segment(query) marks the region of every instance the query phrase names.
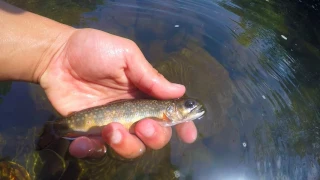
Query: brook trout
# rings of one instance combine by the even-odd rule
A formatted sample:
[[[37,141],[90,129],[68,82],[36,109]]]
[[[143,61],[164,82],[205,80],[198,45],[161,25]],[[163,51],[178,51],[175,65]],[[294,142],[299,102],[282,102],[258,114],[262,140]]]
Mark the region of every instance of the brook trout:
[[[112,122],[118,122],[128,129],[135,123],[140,120],[147,118],[150,118],[158,121],[162,126],[172,126],[181,123],[198,119],[204,115],[205,111],[199,101],[189,98],[180,98],[182,99],[164,100],[138,99],[130,100],[122,100],[109,103],[105,105],[94,107],[73,113],[66,117],[58,120],[49,122],[54,134],[69,140],[81,136],[96,136],[101,134],[102,127]]]

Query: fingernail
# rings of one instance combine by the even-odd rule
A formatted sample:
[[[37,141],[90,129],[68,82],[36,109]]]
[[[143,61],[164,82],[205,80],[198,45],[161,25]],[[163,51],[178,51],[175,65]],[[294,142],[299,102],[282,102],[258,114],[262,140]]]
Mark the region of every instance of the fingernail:
[[[197,134],[195,133],[189,133],[191,134],[190,141],[193,142],[197,139]]]
[[[118,130],[114,130],[111,134],[111,135],[110,139],[112,144],[119,144],[120,143],[122,139],[122,135],[120,131]]]
[[[80,137],[74,141],[75,142],[71,144],[69,148],[69,152],[74,156],[78,158],[84,158],[88,156],[88,153],[92,147],[91,141],[87,138],[83,137]]]
[[[95,158],[99,158],[103,156],[106,152],[107,151],[106,147],[102,144],[101,143],[100,141],[95,139],[91,139],[92,144],[93,148],[89,150],[88,151],[88,157]]]
[[[178,88],[184,88],[184,85],[179,84],[175,83],[171,83],[173,87]]]
[[[154,126],[150,123],[148,121],[148,124],[147,122],[145,126],[144,124],[144,129],[141,131],[142,135],[146,137],[150,137],[153,136],[153,135],[155,131],[155,130]]]

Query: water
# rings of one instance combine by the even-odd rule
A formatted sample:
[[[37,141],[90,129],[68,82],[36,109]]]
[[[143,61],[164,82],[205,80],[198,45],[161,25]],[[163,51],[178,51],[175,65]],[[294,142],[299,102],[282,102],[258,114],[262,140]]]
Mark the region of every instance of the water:
[[[56,169],[67,169],[61,179],[76,178],[87,179],[176,179],[320,179],[320,173],[320,76],[320,14],[318,2],[282,1],[235,0],[209,1],[115,1],[34,1],[30,3],[13,0],[9,1],[21,7],[76,27],[91,27],[129,38],[137,43],[149,61],[165,76],[172,81],[185,84],[187,88],[187,95],[199,98],[205,103],[208,112],[204,118],[195,122],[199,132],[199,137],[195,143],[189,145],[181,143],[175,134],[167,147],[157,151],[149,151],[140,159],[133,161],[119,161],[111,153],[100,161],[77,160],[66,155],[67,142],[59,142],[55,151],[58,157],[64,157],[65,166],[59,158],[55,158]],[[35,162],[39,155],[34,150],[37,127],[41,127],[54,111],[42,90],[36,85],[18,82],[0,85],[0,108],[1,126],[0,151],[2,157],[9,157],[25,166],[30,173],[43,177],[43,171],[51,168],[44,168]],[[53,153],[46,152],[41,156],[43,160],[53,159]]]

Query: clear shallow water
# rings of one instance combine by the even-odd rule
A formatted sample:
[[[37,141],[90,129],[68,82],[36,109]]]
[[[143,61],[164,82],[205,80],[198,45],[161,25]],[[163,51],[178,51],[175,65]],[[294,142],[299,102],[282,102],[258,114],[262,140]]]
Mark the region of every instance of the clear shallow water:
[[[42,178],[64,169],[63,179],[74,177],[97,179],[180,179],[320,179],[320,116],[319,111],[320,101],[319,92],[320,52],[319,5],[315,2],[265,1],[232,0],[234,1],[107,1],[95,3],[74,1],[66,2],[52,1],[27,3],[14,1],[19,6],[76,27],[91,27],[132,39],[137,43],[149,61],[165,76],[172,81],[187,85],[187,95],[199,98],[205,103],[208,112],[204,118],[195,122],[199,131],[199,139],[192,145],[183,144],[175,135],[167,147],[161,150],[148,152],[140,159],[133,161],[119,161],[110,154],[100,161],[87,161],[71,159],[66,153],[67,142],[58,142],[54,148],[55,154],[51,152],[42,153],[42,159],[56,161],[55,171],[44,175],[40,173],[49,169],[29,160],[40,159],[34,148],[35,127],[40,127],[54,112],[42,91],[35,85],[14,82],[12,86],[1,91],[0,117],[7,122],[0,125],[2,140],[0,146],[1,156],[12,158],[26,167],[28,171]]]

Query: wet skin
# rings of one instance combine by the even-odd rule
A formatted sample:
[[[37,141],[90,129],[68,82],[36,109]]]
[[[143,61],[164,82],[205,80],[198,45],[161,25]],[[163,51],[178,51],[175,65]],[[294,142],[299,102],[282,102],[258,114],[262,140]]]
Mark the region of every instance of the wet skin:
[[[185,92],[185,86],[171,83],[155,70],[145,58],[139,48],[133,41],[101,31],[92,29],[77,29],[38,15],[19,9],[0,0],[0,7],[5,10],[0,11],[1,21],[0,37],[1,41],[0,46],[0,80],[24,81],[38,83],[44,90],[54,108],[63,116],[91,107],[101,105],[115,100],[136,98],[142,95],[147,95],[157,99],[169,99],[181,97]],[[70,153],[77,158],[89,157],[98,157],[105,151],[103,147],[106,142],[121,155],[125,157],[135,157],[141,155],[146,146],[156,149],[163,147],[171,138],[171,128],[161,126],[152,120],[146,119],[138,123],[134,130],[134,134],[130,134],[128,130],[118,124],[112,123],[103,129],[101,136],[103,141],[82,137],[73,141],[70,146]],[[192,122],[176,126],[180,138],[186,142],[192,142],[196,139],[197,131]],[[21,12],[18,16],[12,12]]]
[[[95,30],[89,29],[78,30],[72,29],[66,43],[53,58],[40,79],[40,84],[45,90],[51,102],[58,111],[64,115],[90,107],[104,104],[119,99],[129,99],[142,96],[144,94],[160,99],[180,98],[185,92],[185,86],[174,84],[168,81],[150,65],[134,42],[123,38]],[[153,120],[149,119],[145,119],[137,123],[132,134],[120,124],[116,123],[112,123],[104,127],[101,134],[102,139],[94,139],[86,137],[82,137],[78,138],[71,143],[69,150],[72,155],[79,158],[90,157],[100,157],[106,150],[104,143],[108,144],[120,155],[126,158],[132,158],[140,156],[143,153],[147,146],[153,149],[159,149],[165,146],[169,141],[171,137],[172,131],[171,127],[163,127]],[[193,122],[176,125],[177,132],[181,139],[187,143],[191,143],[196,139],[197,133],[196,128]]]

